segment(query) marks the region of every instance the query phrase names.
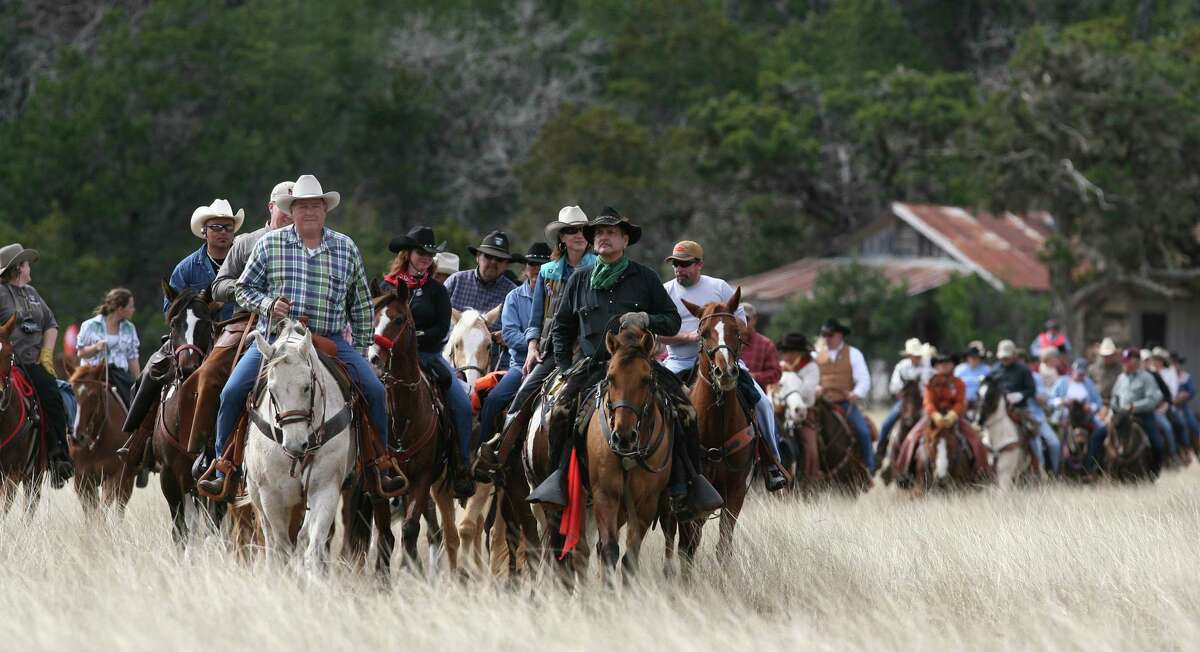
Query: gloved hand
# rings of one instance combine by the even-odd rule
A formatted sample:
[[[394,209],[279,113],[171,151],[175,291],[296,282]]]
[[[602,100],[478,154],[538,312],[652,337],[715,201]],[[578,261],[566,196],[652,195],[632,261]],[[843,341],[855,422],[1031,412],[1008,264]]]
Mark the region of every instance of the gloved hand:
[[[943,419],[943,423],[944,427],[951,427],[957,422],[958,418],[957,412],[952,411],[948,411],[945,415]]]
[[[39,356],[39,363],[52,377],[56,377],[53,360],[53,350],[43,346]]]
[[[1011,405],[1018,403],[1024,398],[1023,394],[1019,392],[1008,392],[1005,396],[1007,402]]]
[[[936,430],[937,429],[941,429],[943,426],[943,417],[941,413],[935,412],[931,415],[930,419]]]
[[[648,313],[644,312],[630,312],[622,315],[619,322],[622,329],[628,326],[635,326],[640,329],[644,330],[648,328],[649,318]]]

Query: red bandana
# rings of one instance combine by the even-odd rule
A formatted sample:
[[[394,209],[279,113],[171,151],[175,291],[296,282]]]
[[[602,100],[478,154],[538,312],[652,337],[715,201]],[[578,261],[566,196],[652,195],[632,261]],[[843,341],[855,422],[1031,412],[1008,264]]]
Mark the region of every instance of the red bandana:
[[[398,287],[401,281],[410,289],[415,289],[426,284],[430,277],[430,274],[425,274],[421,276],[413,276],[406,271],[402,271],[396,274],[392,274],[384,276],[384,280]]]

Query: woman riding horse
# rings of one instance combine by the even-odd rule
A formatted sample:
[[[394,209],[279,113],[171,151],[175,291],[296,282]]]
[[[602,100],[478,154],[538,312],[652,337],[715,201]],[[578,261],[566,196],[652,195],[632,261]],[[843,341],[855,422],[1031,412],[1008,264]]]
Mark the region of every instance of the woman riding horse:
[[[434,255],[444,250],[445,242],[437,245],[432,227],[417,226],[404,235],[393,238],[388,247],[395,255],[389,274],[384,277],[384,291],[405,285],[410,297],[409,306],[418,336],[418,353],[422,365],[435,373],[449,375],[450,383],[442,382],[448,407],[456,430],[460,460],[454,476],[454,492],[456,497],[467,498],[474,494],[474,480],[469,472],[472,428],[472,410],[466,390],[454,378],[455,372],[443,354],[442,343],[450,329],[451,305],[447,290],[429,275]]]
[[[108,365],[108,381],[114,386],[126,405],[130,403],[133,385],[140,372],[138,352],[140,343],[135,326],[130,320],[136,309],[133,294],[127,288],[115,288],[106,293],[103,303],[95,308],[93,316],[80,325],[77,344],[81,365]]]
[[[940,432],[957,430],[967,441],[973,456],[974,481],[984,479],[990,474],[987,454],[979,435],[972,424],[963,418],[966,411],[966,388],[962,380],[954,376],[953,372],[957,361],[952,354],[939,354],[932,359],[934,374],[925,387],[924,415],[908,436],[900,456],[897,473],[904,474],[918,441],[932,442]]]
[[[45,416],[44,425],[46,438],[48,463],[53,485],[58,489],[74,474],[74,468],[68,453],[66,438],[66,410],[57,385],[53,364],[53,352],[58,333],[58,326],[52,311],[33,286],[29,285],[31,278],[31,264],[38,261],[39,253],[15,242],[0,249],[0,324],[14,315],[18,318],[10,338],[13,349],[13,361],[24,373],[32,385]]]

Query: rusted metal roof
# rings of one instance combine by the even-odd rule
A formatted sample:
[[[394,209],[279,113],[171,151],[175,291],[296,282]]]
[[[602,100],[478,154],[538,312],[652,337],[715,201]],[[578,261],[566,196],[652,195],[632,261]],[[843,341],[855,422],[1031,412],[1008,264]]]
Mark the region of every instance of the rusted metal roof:
[[[894,285],[906,283],[909,296],[915,296],[945,284],[955,275],[968,275],[974,272],[969,267],[953,260],[933,258],[868,257],[864,258],[835,257],[831,258],[805,258],[773,270],[733,281],[732,285],[741,286],[743,297],[771,301],[783,301],[795,296],[810,296],[818,274],[827,269],[855,262],[878,270]]]
[[[891,205],[892,213],[918,231],[958,261],[999,289],[1005,286],[1036,291],[1049,291],[1049,272],[1038,255],[1053,226],[1053,219],[1047,213],[1031,213],[1021,217],[1008,212],[1000,216],[981,211],[973,215],[961,208],[896,202]]]

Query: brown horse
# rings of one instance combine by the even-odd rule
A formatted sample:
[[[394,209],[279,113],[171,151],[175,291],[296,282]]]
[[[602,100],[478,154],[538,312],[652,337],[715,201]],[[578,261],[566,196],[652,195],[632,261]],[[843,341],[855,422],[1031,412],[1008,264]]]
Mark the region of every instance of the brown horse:
[[[128,412],[108,380],[108,366],[103,364],[78,367],[71,375],[70,383],[78,401],[77,427],[69,442],[70,455],[76,467],[74,486],[85,509],[94,510],[101,505],[108,506],[116,505],[121,511],[130,498],[136,473],[115,451],[124,445],[127,436],[120,430]]]
[[[1092,432],[1092,415],[1087,409],[1087,405],[1085,401],[1071,400],[1067,402],[1066,417],[1062,424],[1060,434],[1063,444],[1063,455],[1061,469],[1063,477],[1072,480],[1083,480],[1089,476],[1086,465],[1088,442]]]
[[[459,541],[455,518],[455,507],[446,482],[449,455],[454,453],[439,412],[435,407],[439,402],[436,388],[421,370],[417,346],[417,334],[409,304],[409,290],[403,284],[391,292],[382,292],[376,283],[372,283],[373,303],[377,321],[376,342],[371,348],[371,362],[382,371],[381,377],[387,389],[392,446],[398,450],[394,458],[410,482],[405,500],[401,535],[407,563],[419,565],[418,544],[422,518],[426,517],[431,493],[441,516],[442,534],[451,571],[457,571]],[[388,572],[395,539],[391,531],[391,510],[387,502],[367,497],[360,479],[343,493],[343,521],[345,528],[343,556],[355,562],[365,559],[372,523],[377,537],[377,569],[382,575]]]
[[[699,321],[700,350],[697,363],[698,375],[690,393],[691,402],[696,411],[700,446],[704,454],[703,473],[725,500],[721,511],[717,555],[724,561],[731,554],[734,529],[748,491],[755,459],[754,430],[739,401],[738,392],[739,360],[742,345],[739,324],[735,314],[740,300],[740,287],[727,302],[712,302],[702,308],[684,300],[683,304]],[[704,520],[694,520],[678,524],[681,556],[687,571],[700,544]],[[663,522],[668,564],[673,552],[672,517],[664,515]]]
[[[163,284],[169,304],[166,317],[170,331],[169,340],[174,359],[174,377],[164,388],[153,422],[152,450],[160,468],[160,487],[171,512],[175,542],[182,544],[188,535],[187,515],[189,503],[194,514],[210,514],[209,502],[197,497],[192,471],[195,455],[188,452],[188,442],[180,436],[181,423],[190,423],[195,401],[196,388],[192,376],[210,351],[215,339],[213,312],[216,306],[207,302],[204,296],[191,289],[179,292]]]
[[[934,488],[942,489],[963,488],[979,486],[971,456],[970,446],[956,424],[939,428],[927,421],[927,426],[922,435],[921,446],[916,453],[916,470],[913,491],[914,495],[919,496]]]
[[[821,473],[818,488],[832,489],[851,496],[864,492],[869,488],[869,475],[857,440],[849,423],[836,406],[823,397],[818,397],[810,409],[807,423],[815,425],[818,465]],[[793,437],[802,457],[812,445],[811,439],[807,443],[800,430],[801,424],[797,424],[787,435]],[[802,476],[802,469],[797,469],[797,481],[803,485],[809,481]]]
[[[45,437],[38,425],[43,422],[32,386],[23,376],[14,371],[13,352],[10,336],[18,321],[15,314],[0,327],[0,510],[7,512],[15,499],[17,486],[23,486],[27,498],[26,511],[31,514],[40,501],[42,481],[47,469]]]
[[[597,391],[596,408],[587,423],[587,469],[598,537],[597,550],[607,570],[615,570],[620,554],[618,539],[620,526],[626,525],[626,552],[621,564],[627,573],[636,570],[644,535],[658,514],[660,498],[667,486],[671,467],[673,438],[664,408],[656,395],[652,357],[656,344],[653,333],[628,325],[618,333],[606,334],[606,347],[612,356],[607,368],[607,374]]]
[[[1103,466],[1105,473],[1114,479],[1123,482],[1154,481],[1151,457],[1153,453],[1148,437],[1140,425],[1129,413],[1119,411],[1113,414],[1105,441]]]

